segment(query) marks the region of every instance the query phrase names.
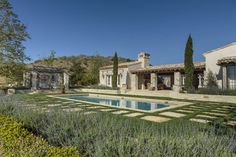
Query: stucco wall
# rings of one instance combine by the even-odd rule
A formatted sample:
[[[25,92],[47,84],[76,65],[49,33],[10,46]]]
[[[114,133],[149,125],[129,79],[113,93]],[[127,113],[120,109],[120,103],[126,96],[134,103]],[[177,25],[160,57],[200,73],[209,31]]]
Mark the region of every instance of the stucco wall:
[[[210,70],[215,74],[218,81],[218,86],[222,88],[222,70],[220,66],[216,65],[218,60],[224,57],[232,56],[236,56],[236,43],[235,43],[231,45],[222,49],[220,49],[213,51],[209,53],[204,54],[206,63],[206,71],[208,72]]]

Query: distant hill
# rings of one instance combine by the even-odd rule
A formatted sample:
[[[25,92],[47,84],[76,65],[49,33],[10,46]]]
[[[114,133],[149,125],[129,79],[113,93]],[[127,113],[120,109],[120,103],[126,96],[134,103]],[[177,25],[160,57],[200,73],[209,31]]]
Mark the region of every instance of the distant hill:
[[[90,66],[96,59],[96,61],[101,63],[100,66],[104,66],[113,64],[112,58],[114,57],[112,56],[108,56],[106,57],[98,55],[94,56],[81,55],[77,56],[69,56],[59,57],[55,58],[55,59],[53,63],[53,67],[64,68],[68,70],[69,70],[74,63],[80,63],[81,66],[86,68]],[[47,65],[47,61],[46,63],[45,59],[39,59],[41,60],[37,60],[30,65],[48,66]],[[119,57],[119,63],[128,62],[133,60],[127,58]],[[101,67],[96,67],[99,68]]]
[[[112,58],[114,57],[110,56],[106,57],[97,55],[93,56],[81,55],[77,56],[71,56],[59,57],[52,59],[55,61],[51,62],[50,61],[50,66],[54,67],[61,68],[68,70],[70,73],[71,78],[70,79],[70,85],[72,86],[83,85],[87,86],[88,85],[94,85],[99,83],[99,71],[100,67],[108,65],[112,65],[113,63]],[[28,66],[36,65],[39,66],[49,66],[49,62],[45,59],[41,59],[36,61]],[[119,57],[119,63],[134,61],[127,58],[126,58]]]

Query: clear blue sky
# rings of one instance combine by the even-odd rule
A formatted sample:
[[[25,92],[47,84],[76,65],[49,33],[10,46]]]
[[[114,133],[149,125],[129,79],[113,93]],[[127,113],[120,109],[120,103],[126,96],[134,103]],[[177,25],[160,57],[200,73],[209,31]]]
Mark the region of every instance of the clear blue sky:
[[[34,59],[46,56],[50,50],[55,50],[58,56],[63,56],[85,54],[89,55],[98,54],[106,56],[113,55],[116,50],[119,56],[128,57],[136,60],[138,51],[148,51],[151,55],[151,64],[176,63],[183,62],[183,57],[185,45],[189,33],[192,34],[194,45],[194,60],[203,60],[202,53],[204,52],[224,45],[236,41],[236,0],[139,0],[10,0],[14,8],[14,10],[19,16],[22,22],[26,25],[31,37],[25,44],[26,48],[26,53]]]

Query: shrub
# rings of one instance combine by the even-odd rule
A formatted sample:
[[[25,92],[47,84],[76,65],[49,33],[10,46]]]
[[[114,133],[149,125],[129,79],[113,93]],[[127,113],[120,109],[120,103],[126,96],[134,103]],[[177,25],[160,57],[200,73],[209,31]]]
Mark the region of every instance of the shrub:
[[[37,137],[25,129],[23,123],[18,122],[13,119],[12,117],[6,116],[0,114],[0,143],[1,151],[2,151],[4,155],[17,157],[18,156],[39,157],[43,156],[50,157],[79,157],[79,154],[74,147],[64,147],[60,148],[51,146],[43,139],[41,137]]]
[[[212,71],[209,70],[207,74],[206,80],[207,84],[207,86],[206,84],[207,88],[214,88],[212,89],[217,88],[218,88],[217,81],[215,76]]]

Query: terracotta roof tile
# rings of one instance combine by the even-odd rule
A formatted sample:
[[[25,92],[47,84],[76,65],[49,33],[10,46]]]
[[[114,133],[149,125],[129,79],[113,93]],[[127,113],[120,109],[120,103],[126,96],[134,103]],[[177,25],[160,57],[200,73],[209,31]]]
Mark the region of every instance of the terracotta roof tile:
[[[231,56],[227,57],[224,57],[218,60],[217,65],[226,64],[235,63],[236,65],[236,56]]]

